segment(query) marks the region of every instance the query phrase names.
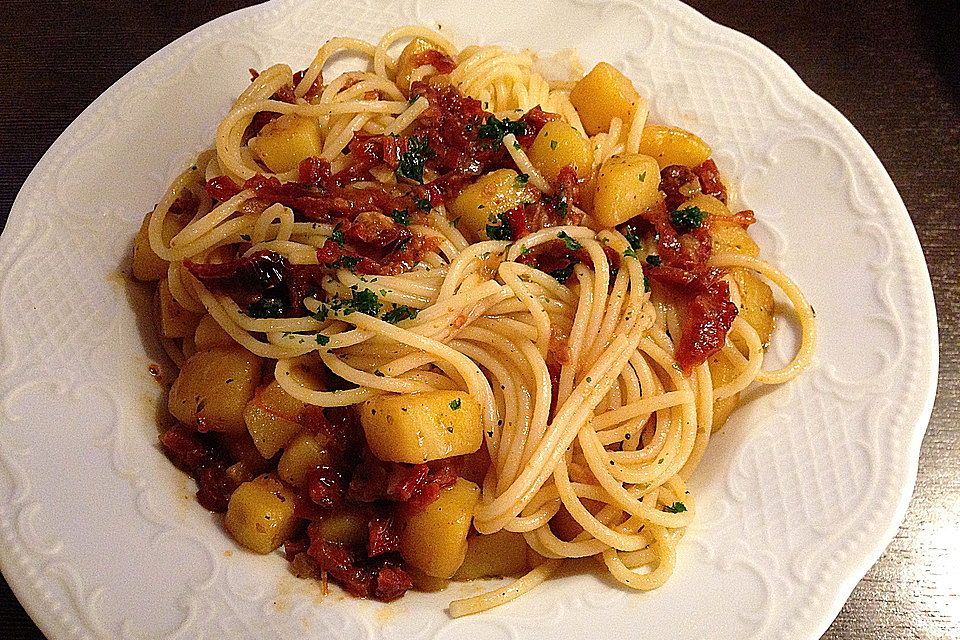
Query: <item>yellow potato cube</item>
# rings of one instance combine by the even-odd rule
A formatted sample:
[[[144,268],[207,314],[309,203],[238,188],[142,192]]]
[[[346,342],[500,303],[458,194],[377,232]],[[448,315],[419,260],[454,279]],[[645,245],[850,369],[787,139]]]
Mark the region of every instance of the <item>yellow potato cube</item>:
[[[775,304],[772,290],[770,286],[753,273],[744,269],[737,268],[730,270],[730,276],[740,293],[740,300],[739,315],[751,325],[757,332],[762,343],[768,343],[774,327],[774,318]]]
[[[613,118],[620,118],[625,128],[629,127],[641,98],[630,80],[610,64],[601,62],[575,84],[570,94],[570,101],[576,109],[586,132],[590,135],[608,131]]]
[[[464,562],[454,575],[452,579],[462,581],[488,577],[498,577],[519,575],[525,571],[527,564],[527,545],[522,534],[502,530],[490,535],[479,535],[470,538]]]
[[[593,160],[593,149],[590,141],[582,136],[576,129],[561,121],[552,121],[545,124],[526,153],[531,162],[548,181],[554,181],[563,167],[570,166],[575,170],[579,178],[586,178],[590,173]]]
[[[395,80],[395,84],[405,95],[409,96],[409,90],[411,82],[411,73],[415,68],[413,60],[414,56],[428,50],[437,48],[425,39],[417,37],[413,39],[405,46],[397,60],[397,66]]]
[[[299,487],[303,485],[308,472],[330,463],[331,455],[325,447],[326,443],[323,436],[306,432],[301,432],[288,443],[279,461],[277,469],[280,478],[289,484]]]
[[[641,153],[654,157],[661,168],[672,165],[682,165],[690,168],[698,166],[710,157],[711,149],[703,140],[691,132],[680,128],[661,125],[646,125],[643,130],[639,149]]]
[[[649,156],[634,154],[625,154],[609,158],[600,168],[594,198],[593,213],[598,223],[604,227],[613,227],[630,219],[657,203],[661,197],[659,192],[660,174],[657,162]]]
[[[191,426],[203,425],[206,429],[224,432],[242,432],[246,427],[243,417],[245,405],[253,396],[260,379],[261,358],[240,347],[218,348],[197,352],[186,361],[170,390],[168,398],[168,408],[171,414],[181,422]]]
[[[449,584],[450,580],[448,579],[434,577],[420,571],[412,567],[408,566],[406,569],[416,589],[423,592],[434,592],[444,590]]]
[[[757,257],[760,252],[759,247],[744,228],[735,222],[718,219],[712,219],[709,223],[709,229],[713,254],[732,253]]]
[[[460,218],[458,229],[476,239],[486,239],[485,226],[499,214],[536,200],[525,181],[521,179],[516,171],[509,169],[500,169],[482,176],[474,183],[468,186],[448,206],[452,219]]]
[[[158,256],[150,246],[148,229],[152,212],[148,212],[145,216],[140,228],[134,239],[133,246],[132,272],[135,279],[144,282],[154,282],[166,277],[168,270],[169,263]],[[184,228],[189,221],[187,217],[170,214],[165,216],[161,236],[163,241],[168,243],[172,238]]]
[[[433,391],[416,394],[384,395],[365,401],[360,407],[360,418],[370,450],[380,460],[415,464],[475,452],[483,442],[479,403],[467,393],[454,391]]]
[[[708,366],[711,373],[714,389],[718,388],[733,380],[739,372],[735,366],[721,352],[708,359]],[[740,394],[738,393],[727,397],[714,401],[712,426],[713,431],[720,429],[727,420],[732,412],[739,405]]]
[[[197,325],[194,335],[194,344],[199,351],[211,349],[215,347],[229,347],[237,344],[210,314],[207,314],[202,317]]]
[[[369,517],[359,509],[351,509],[347,508],[326,515],[314,522],[316,530],[324,540],[344,544],[355,545],[365,543],[369,537],[368,524]]]
[[[467,549],[467,535],[470,528],[474,509],[479,499],[480,490],[476,484],[459,478],[455,484],[442,490],[438,499],[407,519],[400,541],[401,554],[405,561],[415,568],[431,576],[449,579],[463,563]]]
[[[161,335],[166,338],[181,338],[193,335],[202,315],[190,311],[181,306],[173,297],[168,286],[168,282],[165,277],[159,284],[158,291],[160,323]]]
[[[275,380],[258,390],[246,405],[243,415],[247,428],[257,448],[265,458],[271,458],[295,436],[302,430],[302,426],[298,421],[299,414],[304,407],[304,403],[286,393]]]
[[[243,483],[235,490],[230,499],[224,521],[226,529],[239,544],[256,553],[265,554],[274,550],[293,534],[297,521],[294,513],[296,501],[296,494],[278,480],[270,476],[262,476],[251,481]]]
[[[273,172],[278,173],[296,169],[304,159],[320,155],[322,148],[319,129],[313,119],[293,114],[285,114],[264,126],[256,137],[250,140],[249,146],[254,155]]]

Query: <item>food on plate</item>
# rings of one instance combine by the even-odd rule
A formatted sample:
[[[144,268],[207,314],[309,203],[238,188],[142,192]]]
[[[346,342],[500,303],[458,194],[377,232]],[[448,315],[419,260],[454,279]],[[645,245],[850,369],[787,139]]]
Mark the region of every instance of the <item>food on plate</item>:
[[[241,546],[261,554],[282,548],[296,575],[335,583],[352,595],[391,601],[410,589],[441,590],[451,581],[512,576],[509,586],[451,603],[454,617],[507,603],[548,578],[565,558],[595,557],[621,584],[644,591],[665,583],[696,505],[686,482],[748,385],[786,383],[811,361],[815,339],[813,310],[790,279],[762,259],[749,231],[755,213],[735,208],[707,143],[691,131],[648,121],[648,96],[617,68],[603,61],[585,74],[545,78],[537,55],[489,46],[458,49],[437,32],[405,26],[387,33],[378,44],[334,37],[300,73],[281,63],[257,73],[217,128],[215,144],[175,180],[134,238],[133,274],[155,286],[159,333],[178,370],[167,405],[177,424],[159,436],[168,458],[196,478],[200,504],[224,515],[224,528]],[[762,368],[774,332],[775,302],[771,285],[781,290],[800,331],[798,353],[781,369]],[[360,61],[356,70],[333,75],[327,62],[348,53]]]

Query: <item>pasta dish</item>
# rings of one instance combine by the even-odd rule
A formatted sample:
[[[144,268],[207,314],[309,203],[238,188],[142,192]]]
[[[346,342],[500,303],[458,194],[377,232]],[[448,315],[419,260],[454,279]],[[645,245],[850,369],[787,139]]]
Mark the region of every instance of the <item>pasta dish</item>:
[[[411,589],[440,590],[453,580],[512,576],[509,584],[450,604],[453,617],[479,612],[516,598],[546,580],[568,558],[594,557],[617,582],[637,590],[655,589],[670,577],[682,535],[697,510],[687,483],[710,442],[751,384],[782,384],[800,373],[812,358],[815,340],[814,311],[793,281],[764,260],[748,231],[755,213],[733,208],[709,145],[691,131],[648,121],[648,101],[619,70],[603,61],[584,74],[577,63],[484,45],[458,49],[439,32],[401,26],[374,44],[348,38],[330,39],[302,72],[281,64],[256,72],[217,129],[215,143],[177,178],[145,219],[134,241],[133,276],[156,287],[158,333],[179,372],[168,393],[169,420],[159,437],[167,457],[196,480],[200,504],[223,515],[224,528],[241,546],[260,554],[282,549],[297,576],[335,583],[354,596],[392,601]],[[763,366],[775,319],[774,286],[801,336],[794,359],[778,369]],[[356,70],[333,75],[331,60],[357,60]]]

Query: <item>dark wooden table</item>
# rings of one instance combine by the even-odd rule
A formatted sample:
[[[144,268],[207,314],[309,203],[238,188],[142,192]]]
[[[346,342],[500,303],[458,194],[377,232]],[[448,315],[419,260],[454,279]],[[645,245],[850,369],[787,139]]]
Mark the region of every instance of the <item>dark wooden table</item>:
[[[960,638],[960,351],[960,170],[960,50],[960,4],[955,0],[875,0],[868,2],[829,0],[783,3],[760,0],[696,0],[689,3],[713,19],[755,37],[782,56],[814,90],[842,111],[873,146],[901,192],[921,239],[933,281],[940,327],[941,361],[939,393],[922,449],[917,487],[904,523],[884,555],[862,580],[825,636],[832,639],[889,640],[907,638]],[[83,108],[132,67],[175,38],[213,18],[251,3],[240,0],[211,0],[201,3],[27,0],[0,0],[0,229],[5,222],[17,191],[41,155]],[[0,637],[12,640],[44,638],[0,579]]]

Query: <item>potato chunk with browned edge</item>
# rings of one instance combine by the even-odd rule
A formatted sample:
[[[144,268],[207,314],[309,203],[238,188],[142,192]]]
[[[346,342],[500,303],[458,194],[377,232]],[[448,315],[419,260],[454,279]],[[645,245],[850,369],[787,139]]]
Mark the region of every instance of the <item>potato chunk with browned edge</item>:
[[[360,418],[369,447],[378,459],[391,462],[418,463],[471,453],[477,450],[483,442],[479,403],[467,393],[455,391],[432,391],[423,393],[380,396],[364,402],[360,407]]]
[[[248,430],[257,448],[265,458],[271,458],[295,436],[303,429],[297,419],[304,406],[303,402],[286,393],[275,380],[257,390],[244,409],[244,419]]]
[[[471,523],[474,509],[479,499],[479,486],[459,477],[455,484],[442,490],[439,497],[421,511],[407,518],[400,542],[401,555],[406,562],[428,575],[440,578],[451,578],[463,563],[467,549],[467,536]]]
[[[512,576],[522,574],[527,567],[527,545],[522,534],[502,530],[489,535],[479,535],[470,538],[464,562],[454,575],[452,579],[464,581],[478,578]]]
[[[586,132],[591,136],[601,132],[608,131],[613,118],[619,118],[625,127],[629,127],[641,98],[630,80],[614,67],[606,62],[600,62],[590,72],[576,83],[570,93],[570,101],[576,109]]]
[[[585,138],[575,129],[562,121],[550,121],[544,125],[527,151],[530,161],[547,181],[555,181],[562,167],[571,166],[579,178],[589,177],[593,160],[593,150],[589,140]]]
[[[500,169],[481,176],[476,182],[464,188],[448,207],[454,219],[459,218],[458,228],[472,238],[482,240],[486,239],[485,226],[494,221],[496,216],[527,203],[535,201],[535,197],[529,192],[526,182],[513,169]]]
[[[249,142],[249,147],[256,157],[272,171],[278,173],[296,169],[303,160],[309,157],[319,156],[321,152],[321,142],[319,130],[314,120],[294,114],[285,114],[264,126],[256,137]]]
[[[224,521],[226,529],[239,544],[256,553],[265,554],[273,551],[292,535],[298,520],[295,514],[296,494],[273,476],[265,475],[240,485],[231,496]]]
[[[613,227],[634,217],[658,202],[660,198],[659,186],[660,182],[660,172],[656,161],[648,156],[637,154],[624,154],[609,158],[600,168],[594,198],[594,216],[603,227]]]
[[[170,413],[182,423],[195,427],[200,425],[209,430],[225,432],[238,432],[246,428],[243,416],[245,405],[251,399],[260,380],[261,358],[239,347],[220,347],[196,353],[185,362],[169,393],[168,406]]]

